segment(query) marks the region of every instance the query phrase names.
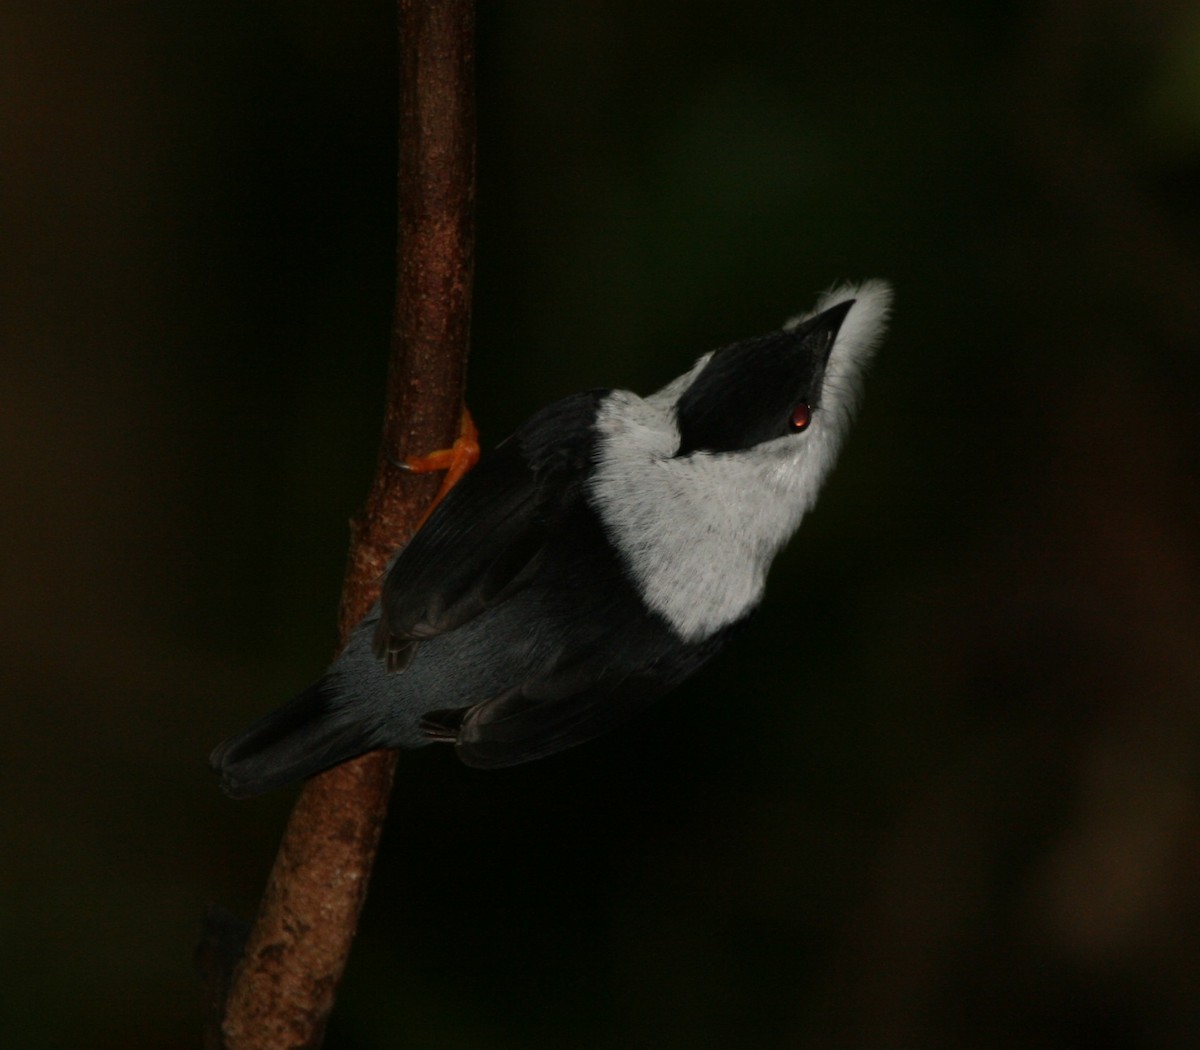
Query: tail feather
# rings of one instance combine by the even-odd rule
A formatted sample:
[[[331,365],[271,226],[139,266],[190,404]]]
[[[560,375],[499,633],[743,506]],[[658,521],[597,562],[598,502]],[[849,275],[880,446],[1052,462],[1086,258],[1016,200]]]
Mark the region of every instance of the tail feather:
[[[332,702],[323,681],[319,681],[281,707],[260,719],[245,730],[219,745],[210,755],[209,764],[219,776],[222,789],[233,798],[245,798],[264,794],[298,780],[306,778],[379,745],[370,726],[346,720],[345,712]]]

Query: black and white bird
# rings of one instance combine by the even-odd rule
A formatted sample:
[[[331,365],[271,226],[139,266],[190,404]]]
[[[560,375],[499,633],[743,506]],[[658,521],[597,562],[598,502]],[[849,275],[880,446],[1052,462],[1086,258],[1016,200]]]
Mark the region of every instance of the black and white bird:
[[[238,798],[264,793],[372,749],[449,742],[469,767],[504,767],[547,756],[608,731],[687,678],[715,653],[760,603],[770,563],[812,507],[849,426],[863,369],[884,332],[892,296],[886,283],[874,281],[827,291],[812,312],[793,319],[775,332],[705,354],[688,371],[649,397],[603,388],[563,398],[538,412],[453,488],[410,542],[392,558],[379,601],[355,630],[346,648],[317,683],[214,750],[210,761],[227,793]]]

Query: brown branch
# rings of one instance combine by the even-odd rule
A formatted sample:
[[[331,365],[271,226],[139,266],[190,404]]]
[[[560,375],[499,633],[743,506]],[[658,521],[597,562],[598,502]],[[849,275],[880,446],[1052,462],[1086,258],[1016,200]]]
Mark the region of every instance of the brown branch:
[[[474,177],[473,0],[400,0],[399,236],[396,305],[382,445],[376,477],[361,514],[354,521],[339,623],[342,643],[373,602],[389,555],[415,530],[438,486],[437,476],[413,476],[390,462],[451,444],[458,432],[465,378],[472,276]],[[395,751],[376,751],[332,769],[305,785],[290,817],[261,905],[228,994],[221,1030],[226,1050],[270,1050],[319,1046],[357,926],[385,814],[396,760]]]

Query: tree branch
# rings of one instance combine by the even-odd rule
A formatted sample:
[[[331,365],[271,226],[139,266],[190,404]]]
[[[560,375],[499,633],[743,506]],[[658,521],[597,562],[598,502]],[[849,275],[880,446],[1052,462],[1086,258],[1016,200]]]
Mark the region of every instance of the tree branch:
[[[472,277],[475,125],[474,110],[472,0],[400,0],[399,234],[396,301],[383,436],[376,476],[362,512],[355,519],[339,618],[341,644],[374,601],[389,556],[416,529],[437,489],[438,478],[401,471],[391,462],[449,445],[458,434],[466,369]],[[376,751],[330,770],[305,784],[289,820],[261,905],[230,988],[220,1032],[227,1050],[277,1050],[319,1047],[357,926],[386,811],[396,758],[394,751]]]

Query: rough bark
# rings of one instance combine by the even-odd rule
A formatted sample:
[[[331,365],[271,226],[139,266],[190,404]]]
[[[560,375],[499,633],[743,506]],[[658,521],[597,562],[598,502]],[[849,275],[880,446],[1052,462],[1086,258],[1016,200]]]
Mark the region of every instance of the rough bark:
[[[470,0],[400,0],[399,215],[396,302],[382,441],[376,476],[361,513],[351,523],[352,536],[339,619],[341,643],[377,597],[379,581],[389,556],[416,528],[438,489],[438,476],[411,474],[394,463],[451,444],[459,432],[467,357],[472,276],[474,175],[473,4]],[[319,1047],[352,943],[384,821],[396,759],[394,751],[376,751],[336,767],[306,783],[291,814],[259,910],[229,988],[216,1044],[231,1050],[276,1050]]]

